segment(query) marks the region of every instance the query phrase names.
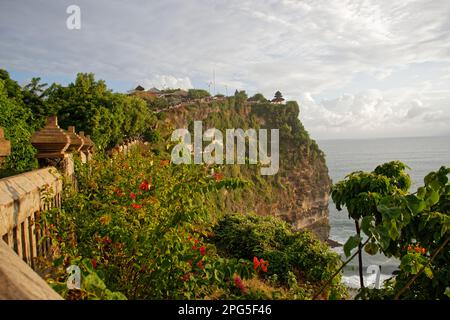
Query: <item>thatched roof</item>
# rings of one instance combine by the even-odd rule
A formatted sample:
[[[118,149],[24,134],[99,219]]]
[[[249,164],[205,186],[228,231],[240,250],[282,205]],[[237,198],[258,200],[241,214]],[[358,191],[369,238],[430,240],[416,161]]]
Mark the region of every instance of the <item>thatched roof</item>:
[[[154,93],[156,94],[161,92],[160,90],[155,87],[153,87],[148,90],[147,91],[147,92]]]

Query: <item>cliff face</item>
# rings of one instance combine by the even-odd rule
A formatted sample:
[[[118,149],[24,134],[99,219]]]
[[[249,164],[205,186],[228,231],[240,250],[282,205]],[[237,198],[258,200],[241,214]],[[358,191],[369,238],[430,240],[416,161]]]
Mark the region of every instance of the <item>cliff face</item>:
[[[252,165],[223,165],[221,169],[226,176],[232,176],[244,178],[252,182],[252,186],[243,190],[229,194],[225,192],[212,199],[219,210],[229,212],[253,212],[263,215],[272,215],[280,217],[291,224],[297,229],[307,228],[315,232],[318,237],[323,240],[327,239],[329,234],[328,213],[328,195],[331,184],[323,153],[309,136],[298,118],[299,108],[296,102],[289,102],[285,105],[276,105],[265,103],[259,103],[249,104],[245,102],[236,102],[232,97],[224,101],[186,105],[170,110],[165,113],[164,125],[169,133],[174,128],[190,128],[192,133],[192,124],[194,120],[203,120],[203,130],[214,127],[224,132],[229,128],[255,129],[264,128],[271,129],[276,128],[280,130],[280,165],[278,173],[272,176],[261,176],[259,167]]]

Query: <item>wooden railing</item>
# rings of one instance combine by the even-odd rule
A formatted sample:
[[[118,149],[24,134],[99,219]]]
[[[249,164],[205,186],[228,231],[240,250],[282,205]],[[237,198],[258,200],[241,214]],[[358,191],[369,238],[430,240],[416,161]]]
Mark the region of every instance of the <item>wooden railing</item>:
[[[41,169],[32,171],[6,178],[0,179],[0,299],[61,299],[33,269],[36,269],[36,258],[40,257],[51,259],[53,249],[47,236],[48,232],[47,227],[40,217],[41,213],[52,208],[60,208],[62,203],[63,180],[72,182],[76,180],[74,176],[73,154],[78,153],[83,163],[89,162],[95,147],[89,136],[85,136],[83,132],[77,134],[74,127],[70,127],[65,131],[59,128],[56,117],[50,117],[45,127],[33,135],[31,143],[38,150],[37,157]],[[126,154],[141,140],[131,139],[126,139],[123,144],[111,150],[111,156],[120,153]],[[10,143],[3,136],[3,131],[0,127],[0,164],[10,154],[11,148]]]
[[[36,273],[16,254],[0,239],[0,300],[61,300],[62,298]]]
[[[41,169],[28,172],[0,180],[0,299],[58,299],[62,298],[48,286],[35,271],[37,257],[52,258],[52,249],[50,241],[47,235],[48,231],[47,227],[40,217],[41,213],[52,208],[61,207],[63,186],[63,177],[68,181],[73,181],[74,176],[73,154],[78,153],[84,163],[89,161],[92,155],[94,145],[88,136],[75,134],[75,128],[70,127],[68,131],[59,128],[56,117],[50,117],[45,127],[33,135],[31,142],[37,150],[37,159]],[[3,136],[3,130],[0,131],[0,164],[10,154],[11,150],[9,143]]]
[[[25,261],[30,267],[34,268],[35,258],[48,255],[50,248],[50,243],[44,237],[47,232],[47,227],[43,224],[38,224],[40,213],[53,207],[61,207],[62,178],[56,169],[51,167],[25,173],[8,178],[0,179],[0,238]]]

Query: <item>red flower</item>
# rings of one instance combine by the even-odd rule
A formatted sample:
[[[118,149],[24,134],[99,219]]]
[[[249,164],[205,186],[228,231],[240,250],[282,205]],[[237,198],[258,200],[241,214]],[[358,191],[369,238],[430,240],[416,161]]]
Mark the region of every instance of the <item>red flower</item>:
[[[181,275],[181,280],[184,282],[189,280],[190,279],[190,275],[188,272],[186,275],[185,273],[182,277]]]
[[[106,236],[102,238],[102,242],[105,244],[111,244],[112,242],[112,240],[107,236]]]
[[[117,197],[122,197],[123,195],[123,193],[121,189],[119,188],[118,188],[114,191]]]
[[[146,180],[145,180],[140,184],[139,189],[145,191],[146,191],[150,189],[150,185],[148,181]]]
[[[132,206],[134,209],[141,209],[142,207],[142,205],[133,203]]]
[[[130,198],[133,200],[137,199],[136,198],[136,196],[134,192],[131,192],[130,194]]]
[[[196,265],[197,265],[198,268],[203,269],[204,269],[204,266],[202,261],[200,261],[202,260],[198,261]]]
[[[253,269],[256,271],[258,268],[260,264],[260,263],[257,257],[254,257],[253,260]]]
[[[212,175],[212,176],[215,180],[217,182],[221,181],[223,179],[223,175],[220,173],[216,173],[215,171]]]
[[[257,257],[254,257],[253,260],[253,268],[256,272],[260,266],[263,272],[267,272],[267,268],[269,264],[269,262],[261,258],[259,261]]]
[[[98,268],[97,267],[97,260],[95,259],[91,259],[91,262],[94,269]]]
[[[262,258],[260,261],[261,270],[264,272],[267,272],[267,268],[269,264],[269,262],[268,261],[264,261]]]
[[[423,254],[427,253],[426,252],[426,249],[425,248],[421,248],[422,255]]]
[[[202,245],[199,249],[201,255],[204,256],[206,253],[206,248],[203,246]]]

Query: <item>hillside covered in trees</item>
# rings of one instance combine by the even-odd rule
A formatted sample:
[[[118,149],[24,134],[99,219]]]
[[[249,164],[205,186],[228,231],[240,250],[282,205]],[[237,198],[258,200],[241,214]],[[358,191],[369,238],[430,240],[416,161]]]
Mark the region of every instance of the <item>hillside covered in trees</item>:
[[[32,134],[41,128],[48,116],[57,115],[62,129],[71,124],[91,135],[97,147],[95,158],[85,166],[75,158],[76,190],[66,180],[62,207],[43,212],[40,222],[50,226],[47,236],[54,248],[53,260],[37,261],[45,279],[66,299],[342,299],[348,296],[340,281],[343,267],[363,251],[371,255],[380,253],[400,260],[399,270],[379,289],[364,287],[362,264],[359,258],[360,290],[357,297],[364,299],[448,299],[450,222],[449,218],[450,190],[448,179],[450,168],[444,166],[424,177],[424,185],[410,192],[410,178],[403,163],[395,160],[378,166],[371,172],[353,172],[332,187],[323,154],[298,119],[301,111],[296,101],[285,101],[279,91],[271,101],[258,93],[249,99],[245,91],[237,91],[230,97],[219,95],[211,97],[207,91],[171,89],[150,91],[136,90],[127,94],[114,93],[92,74],[78,74],[74,82],[66,86],[41,84],[38,77],[22,87],[0,69],[0,124],[12,146],[12,152],[0,170],[0,178],[37,168],[35,151],[30,142]],[[171,151],[175,143],[170,138],[174,128],[188,128],[191,132],[195,120],[202,120],[203,128],[280,129],[280,166],[277,175],[262,176],[257,165],[244,164],[212,165],[171,164]],[[337,209],[347,208],[350,218],[354,220],[356,233],[344,245],[345,256],[350,257],[345,263],[322,241],[328,238],[328,199],[330,190]],[[66,288],[67,268],[70,264],[80,266],[83,277],[83,288],[75,290]],[[139,137],[144,141],[127,155],[107,152],[115,145],[129,137]]]
[[[203,297],[282,298],[308,298],[339,266],[339,257],[309,231],[296,231],[309,226],[325,239],[327,235],[326,204],[317,202],[327,201],[329,182],[323,155],[298,120],[299,108],[295,102],[279,105],[271,104],[261,95],[249,99],[243,90],[230,97],[210,97],[205,90],[190,90],[181,99],[175,95],[180,90],[167,90],[160,96],[113,93],[102,80],[95,80],[94,74],[78,74],[74,82],[64,86],[57,84],[45,85],[36,78],[22,88],[4,71],[0,72],[0,124],[12,146],[12,152],[1,171],[4,176],[36,168],[35,151],[30,143],[30,136],[44,125],[46,117],[57,114],[61,128],[71,125],[91,136],[97,147],[97,155],[87,171],[85,167],[76,165],[79,192],[71,193],[69,188],[62,208],[47,213],[44,218],[52,225],[51,236],[59,249],[60,258],[56,257],[48,280],[64,297],[75,298],[60,284],[68,263],[82,263],[84,275],[88,280],[81,298],[97,297],[104,298],[199,298]],[[170,133],[177,127],[191,127],[193,120],[204,120],[205,128],[280,128],[280,174],[273,176],[260,176],[257,166],[245,165],[170,165]],[[112,162],[105,159],[108,150],[128,137],[140,137],[149,144],[129,157],[118,157]],[[336,276],[331,287],[322,296],[326,298],[341,298],[346,294]],[[314,230],[313,226],[319,219],[322,227]]]
[[[2,115],[0,124],[5,130],[6,138],[12,141],[12,154],[7,160],[2,175],[28,170],[36,167],[33,148],[30,143],[31,134],[44,125],[46,117],[57,114],[62,129],[74,124],[77,130],[90,134],[100,153],[109,150],[125,138],[140,137],[152,144],[154,150],[169,155],[166,147],[173,129],[192,126],[194,120],[203,120],[205,129],[213,127],[222,130],[229,128],[280,129],[280,169],[278,175],[261,177],[256,166],[228,165],[222,167],[225,174],[235,177],[245,178],[255,183],[252,192],[245,191],[246,202],[239,191],[232,196],[222,195],[216,201],[218,208],[229,212],[242,211],[282,217],[297,229],[309,227],[323,239],[328,237],[327,205],[330,182],[323,154],[299,121],[299,106],[294,100],[282,105],[270,103],[260,93],[249,99],[244,91],[236,91],[234,95],[226,98],[221,95],[213,98],[204,90],[191,89],[184,94],[178,89],[168,89],[159,92],[159,96],[152,94],[145,96],[140,90],[130,94],[113,93],[103,81],[95,79],[93,74],[78,74],[74,82],[66,86],[55,84],[48,85],[40,83],[40,79],[36,78],[22,88],[4,70],[0,72],[1,80],[0,98],[3,102],[1,110]],[[275,97],[277,101],[283,98]]]

